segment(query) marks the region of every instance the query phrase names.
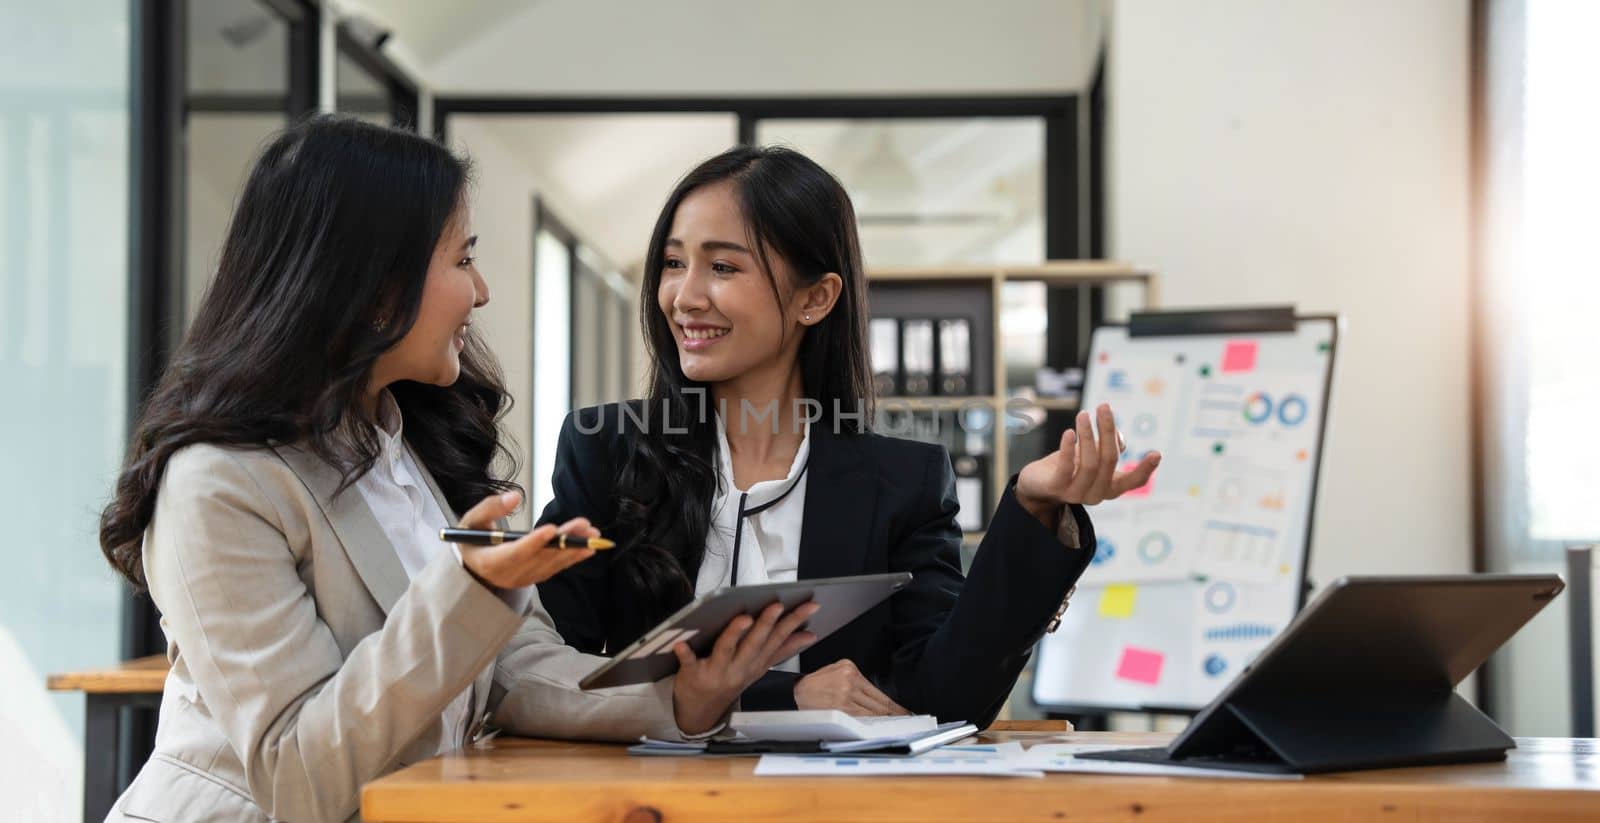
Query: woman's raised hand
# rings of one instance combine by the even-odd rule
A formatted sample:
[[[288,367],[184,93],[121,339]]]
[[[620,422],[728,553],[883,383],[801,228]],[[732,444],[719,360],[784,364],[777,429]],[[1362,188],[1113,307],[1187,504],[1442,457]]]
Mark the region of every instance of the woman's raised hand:
[[[517,540],[491,546],[473,546],[457,544],[465,567],[480,581],[500,589],[513,589],[544,582],[560,572],[592,556],[595,550],[551,548],[548,544],[561,534],[577,537],[597,537],[601,534],[584,518],[576,518],[557,527],[553,525],[540,526]],[[514,512],[521,499],[521,494],[515,490],[485,498],[461,518],[460,527],[471,529],[494,529],[496,521]]]
[[[1054,529],[1063,504],[1093,505],[1116,497],[1146,484],[1161,461],[1161,455],[1153,451],[1147,454],[1129,471],[1118,471],[1118,465],[1122,446],[1109,405],[1103,404],[1096,411],[1097,419],[1092,426],[1089,412],[1083,411],[1077,416],[1076,427],[1063,433],[1058,450],[1026,465],[1019,475],[1015,490],[1016,500],[1027,510],[1047,526]]]

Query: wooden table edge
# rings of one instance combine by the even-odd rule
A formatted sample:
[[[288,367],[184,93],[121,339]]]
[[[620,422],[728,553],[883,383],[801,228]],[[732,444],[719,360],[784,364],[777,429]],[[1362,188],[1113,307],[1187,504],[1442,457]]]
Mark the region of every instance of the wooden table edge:
[[[534,771],[528,781],[469,780],[442,783],[435,777],[415,777],[406,769],[363,786],[361,807],[363,818],[378,823],[409,821],[501,821],[539,819],[630,819],[629,814],[658,819],[822,818],[899,819],[1026,818],[1121,819],[1154,811],[1150,819],[1253,817],[1260,820],[1353,819],[1398,813],[1429,819],[1440,817],[1534,820],[1600,819],[1600,783],[1590,786],[1485,785],[1473,783],[1372,781],[1369,772],[1349,772],[1282,781],[1123,775],[1050,774],[1043,778],[929,777],[755,777],[741,769],[735,775],[631,774],[621,781],[604,773],[541,783]],[[1080,735],[1016,734],[1042,743]],[[1252,811],[1225,811],[1230,803],[1247,803]],[[1132,735],[1118,742],[1136,744],[1154,738]]]
[[[1051,774],[1043,778],[963,777],[777,778],[735,783],[694,779],[638,781],[619,786],[596,782],[591,793],[572,783],[555,792],[518,784],[368,784],[361,793],[361,816],[370,823],[487,823],[536,820],[593,820],[674,819],[738,820],[743,819],[929,820],[1065,818],[1091,820],[1145,815],[1152,819],[1237,819],[1247,816],[1258,820],[1349,819],[1395,814],[1425,819],[1461,817],[1477,820],[1579,820],[1600,818],[1600,793],[1577,788],[1465,787],[1366,784],[1314,779],[1272,782],[1122,775]],[[1248,803],[1250,810],[1220,811],[1226,802]]]
[[[50,674],[45,681],[49,691],[79,691],[89,694],[113,694],[160,693],[163,689],[170,667],[164,655],[153,655],[128,661],[113,667]]]

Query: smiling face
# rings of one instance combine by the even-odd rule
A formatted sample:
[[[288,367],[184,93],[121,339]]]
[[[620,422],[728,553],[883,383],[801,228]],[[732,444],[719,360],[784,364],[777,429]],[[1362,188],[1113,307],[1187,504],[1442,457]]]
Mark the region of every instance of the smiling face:
[[[770,278],[755,254],[732,183],[724,182],[693,190],[679,204],[664,248],[657,299],[676,341],[682,371],[690,380],[713,384],[739,378],[757,370],[792,367],[800,343],[805,294],[794,290],[787,264],[776,255],[767,255],[774,269]],[[773,282],[780,284],[775,297]]]
[[[460,355],[464,348],[472,310],[487,303],[489,298],[487,286],[477,269],[472,254],[477,238],[471,234],[470,212],[464,205],[447,224],[434,250],[426,277],[416,321],[399,342],[379,356],[373,368],[372,384],[375,390],[396,381],[407,380],[441,386],[452,385],[460,375]]]

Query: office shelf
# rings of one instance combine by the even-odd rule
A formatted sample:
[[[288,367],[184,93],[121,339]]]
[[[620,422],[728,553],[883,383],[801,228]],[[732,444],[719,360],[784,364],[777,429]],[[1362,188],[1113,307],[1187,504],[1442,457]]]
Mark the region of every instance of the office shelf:
[[[1040,282],[1053,286],[1106,286],[1132,283],[1141,287],[1141,308],[1152,309],[1158,305],[1156,275],[1127,263],[1101,260],[1062,260],[1027,266],[958,265],[930,267],[879,268],[868,271],[868,282],[902,289],[923,286],[932,288],[953,286],[986,288],[993,316],[988,326],[990,339],[974,346],[974,351],[993,353],[991,386],[978,379],[977,386],[992,393],[958,396],[879,397],[879,410],[901,409],[916,412],[956,411],[975,406],[992,406],[996,423],[1003,422],[1008,409],[1030,407],[1046,411],[1078,411],[1081,399],[1077,392],[1063,397],[1011,397],[1006,382],[1005,355],[1001,321],[1002,291],[1007,282]],[[1005,425],[993,425],[988,433],[991,508],[997,504],[1012,470]],[[983,532],[965,533],[963,543],[970,551],[982,538]],[[1040,455],[1017,455],[1031,459]]]

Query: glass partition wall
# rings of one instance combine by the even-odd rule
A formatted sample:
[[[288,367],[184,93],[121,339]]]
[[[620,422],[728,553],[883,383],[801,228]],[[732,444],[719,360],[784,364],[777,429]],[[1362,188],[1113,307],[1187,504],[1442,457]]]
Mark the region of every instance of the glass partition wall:
[[[70,820],[80,815],[85,707],[83,695],[46,692],[49,673],[108,664],[118,658],[123,586],[98,551],[95,514],[108,496],[123,451],[130,342],[128,334],[129,77],[128,6],[117,0],[85,0],[78,3],[9,3],[0,32],[0,249],[0,376],[7,398],[0,434],[0,515],[9,523],[26,525],[26,534],[8,545],[8,572],[0,581],[0,760],[0,791],[6,820]]]
[[[323,65],[319,55],[326,4],[308,0],[135,0],[128,9],[78,17],[118,22],[125,49],[118,59],[117,77],[127,78],[127,129],[96,129],[119,137],[122,155],[128,155],[125,134],[133,134],[133,152],[126,174],[133,208],[117,226],[130,225],[126,299],[127,310],[127,372],[117,422],[133,419],[189,324],[210,282],[233,208],[251,162],[272,134],[311,112],[338,107],[340,100],[318,101],[321,75],[337,67]],[[342,100],[353,110],[383,105],[388,113],[383,121],[415,125],[416,86],[371,43],[354,38],[341,26],[336,55],[349,65],[343,88],[353,91]],[[148,598],[114,586],[122,601],[120,657],[133,658],[165,650],[159,618]],[[117,772],[124,785],[148,755],[154,732],[153,711],[137,709],[124,716]],[[367,80],[376,77],[382,94],[365,94]],[[113,452],[119,461],[123,450],[120,427]],[[106,203],[128,203],[129,197],[110,197]],[[81,246],[110,249],[110,243],[86,243]],[[74,35],[72,43],[91,42]]]

